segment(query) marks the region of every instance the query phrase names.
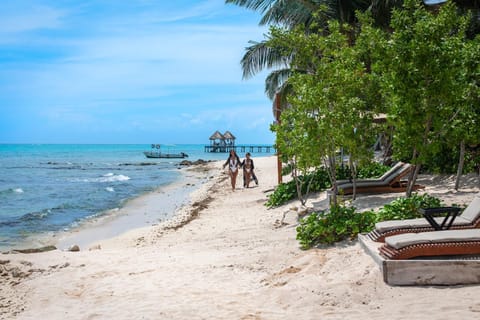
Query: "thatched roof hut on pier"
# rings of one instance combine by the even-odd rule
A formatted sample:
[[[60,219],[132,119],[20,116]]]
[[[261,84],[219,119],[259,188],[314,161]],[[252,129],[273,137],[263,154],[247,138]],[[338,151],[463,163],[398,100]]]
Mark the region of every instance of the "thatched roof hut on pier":
[[[226,131],[223,135],[217,130],[211,135],[209,139],[210,141],[210,145],[209,147],[205,147],[207,151],[207,149],[211,152],[228,152],[232,149],[235,150],[235,137],[230,131]]]
[[[211,135],[209,139],[210,141],[210,145],[213,146],[220,146],[225,145],[224,143],[225,139],[223,135],[217,130]]]
[[[234,146],[235,144],[235,137],[230,131],[226,131],[223,135],[223,136],[225,140],[225,144],[228,146]]]
[[[222,134],[217,130],[209,138],[211,147],[212,146],[235,146],[235,141],[236,137],[229,131],[227,131],[223,134]]]
[[[223,153],[227,153],[232,150],[240,152],[265,152],[270,153],[271,149],[275,151],[275,146],[263,145],[235,145],[236,138],[230,131],[226,131],[223,135],[217,130],[209,137],[210,145],[205,145],[204,148],[205,152]]]

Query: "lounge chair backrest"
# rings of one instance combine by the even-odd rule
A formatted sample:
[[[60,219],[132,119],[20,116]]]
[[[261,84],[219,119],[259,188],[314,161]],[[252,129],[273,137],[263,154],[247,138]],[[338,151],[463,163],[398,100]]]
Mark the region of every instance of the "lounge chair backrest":
[[[379,176],[378,180],[384,180],[388,178],[390,176],[400,168],[402,167],[404,163],[402,162],[397,162],[397,163],[380,177]]]
[[[403,163],[401,167],[400,167],[388,177],[383,181],[387,184],[391,184],[393,181],[397,181],[404,177],[411,169],[412,168],[410,164],[404,163]]]
[[[480,193],[476,195],[472,201],[463,212],[461,215],[461,217],[467,220],[471,223],[473,223],[478,219],[480,219]]]

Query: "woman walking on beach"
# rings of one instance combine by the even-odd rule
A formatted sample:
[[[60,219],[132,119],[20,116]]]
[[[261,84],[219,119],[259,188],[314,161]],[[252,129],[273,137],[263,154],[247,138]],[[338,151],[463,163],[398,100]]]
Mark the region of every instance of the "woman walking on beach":
[[[241,164],[243,168],[244,187],[249,188],[250,181],[255,178],[253,178],[253,174],[254,164],[252,159],[250,157],[251,155],[248,151],[245,156],[247,156],[246,157]]]
[[[236,180],[238,174],[238,170],[241,165],[240,160],[238,156],[234,150],[230,150],[230,152],[229,156],[227,160],[223,165],[223,168],[228,165],[229,167],[229,173],[231,180],[232,191],[234,191],[235,190]]]

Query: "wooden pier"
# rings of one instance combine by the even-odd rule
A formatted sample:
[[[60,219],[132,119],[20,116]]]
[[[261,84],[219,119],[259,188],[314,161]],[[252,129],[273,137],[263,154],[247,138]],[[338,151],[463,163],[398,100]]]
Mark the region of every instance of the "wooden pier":
[[[226,146],[206,145],[204,146],[204,150],[205,152],[214,153],[227,153],[231,151],[229,150],[233,150],[236,152],[243,153],[248,152],[263,153],[263,152],[267,153],[276,152],[276,150],[274,146],[261,145],[242,145]]]

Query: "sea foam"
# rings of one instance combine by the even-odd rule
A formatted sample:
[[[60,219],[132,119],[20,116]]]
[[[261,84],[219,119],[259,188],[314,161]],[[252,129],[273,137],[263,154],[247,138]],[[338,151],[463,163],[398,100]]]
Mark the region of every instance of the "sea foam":
[[[121,175],[116,175],[112,173],[109,173],[98,179],[99,182],[110,182],[121,181],[125,181],[130,180],[130,177],[120,174]]]
[[[108,173],[100,177],[95,178],[91,178],[81,179],[81,181],[86,182],[111,182],[126,181],[132,179],[128,176],[120,174],[118,175],[112,173]]]

